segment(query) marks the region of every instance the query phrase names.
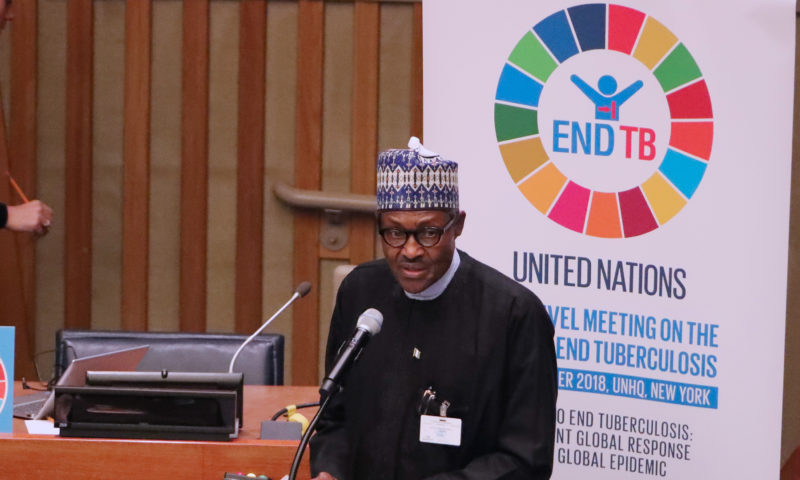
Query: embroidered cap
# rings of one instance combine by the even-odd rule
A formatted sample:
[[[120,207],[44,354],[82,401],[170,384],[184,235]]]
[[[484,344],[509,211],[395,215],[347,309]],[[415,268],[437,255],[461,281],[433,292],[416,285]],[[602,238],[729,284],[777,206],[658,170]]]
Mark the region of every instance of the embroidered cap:
[[[408,149],[392,149],[379,153],[377,161],[377,203],[379,211],[390,210],[458,209],[458,166],[456,162],[444,159],[437,154],[424,148],[417,137],[411,137]]]

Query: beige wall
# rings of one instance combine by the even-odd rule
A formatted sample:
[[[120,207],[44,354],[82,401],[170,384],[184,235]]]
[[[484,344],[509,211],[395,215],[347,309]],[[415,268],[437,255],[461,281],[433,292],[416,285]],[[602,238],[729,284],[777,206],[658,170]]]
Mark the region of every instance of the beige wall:
[[[178,329],[181,52],[182,8],[180,1],[157,1],[153,3],[153,52],[151,140],[149,298],[149,327],[152,331]],[[116,329],[120,323],[122,141],[124,2],[95,0],[95,22],[93,188],[92,328]],[[211,1],[210,86],[208,285],[208,330],[232,331],[234,323],[233,298],[234,278],[238,29],[238,1]],[[39,0],[38,185],[39,196],[54,207],[57,220],[49,235],[37,243],[37,290],[36,351],[51,350],[55,331],[64,324],[64,224],[64,163],[66,2],[62,0]],[[291,1],[269,1],[268,9],[265,179],[263,313],[265,318],[284,302],[294,287],[292,277],[293,231],[292,212],[271,194],[271,186],[278,181],[294,183],[297,4]],[[332,2],[326,6],[323,120],[323,189],[342,193],[349,190],[350,110],[352,93],[353,4]],[[410,4],[396,3],[381,6],[380,81],[378,145],[380,149],[405,144],[411,126],[411,33],[413,16]],[[787,326],[782,460],[800,443],[800,246],[800,100],[796,94]],[[320,286],[321,349],[333,298],[332,271],[341,261],[325,260],[321,266],[323,282]],[[287,379],[291,383],[292,314],[287,312],[268,329],[287,335]],[[0,43],[0,62],[8,66],[8,35]],[[0,69],[0,78],[6,103],[9,95],[7,69]],[[46,371],[53,359],[45,353],[39,359]]]

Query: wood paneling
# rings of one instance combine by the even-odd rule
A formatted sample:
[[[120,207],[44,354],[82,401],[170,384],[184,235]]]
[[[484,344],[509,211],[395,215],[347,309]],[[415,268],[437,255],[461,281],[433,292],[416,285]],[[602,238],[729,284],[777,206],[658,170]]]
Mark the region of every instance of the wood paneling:
[[[21,377],[36,378],[33,366],[29,324],[26,317],[22,277],[22,258],[14,237],[27,234],[12,234],[4,232],[0,237],[0,251],[5,252],[0,258],[0,305],[2,305],[2,316],[4,325],[10,325],[15,327],[15,377]],[[0,104],[0,172],[8,169],[9,152],[6,139],[5,115]],[[0,183],[0,202],[9,204],[13,194],[9,182],[4,177]]]
[[[180,232],[180,330],[185,331],[204,331],[206,323],[206,284],[208,209],[208,154],[209,24],[209,0],[193,0],[183,4],[182,115],[182,144]]]
[[[60,327],[204,330],[252,331],[281,298],[288,282],[312,281],[314,292],[293,308],[292,328],[283,328],[291,341],[288,376],[296,383],[317,383],[320,301],[320,289],[328,289],[328,278],[320,278],[321,264],[331,260],[361,264],[375,256],[374,220],[368,214],[344,215],[350,243],[335,252],[320,246],[321,213],[287,208],[266,192],[274,181],[288,181],[298,188],[374,194],[375,158],[378,148],[402,145],[410,132],[421,135],[421,3],[405,1],[350,0],[326,7],[326,0],[212,2],[204,0],[114,2],[113,9],[94,0],[17,1],[12,37],[11,87],[12,171],[30,196],[36,193],[36,159],[38,146],[47,200],[56,204],[56,223],[36,267],[40,272],[39,295],[35,295],[33,256],[23,258],[25,277],[19,298],[37,298],[42,313],[34,328],[44,338]],[[281,72],[267,76],[267,38],[280,30],[279,48],[268,58]],[[267,10],[280,12],[292,27],[267,25]],[[65,63],[54,76],[53,57]],[[53,44],[65,44],[66,61]],[[169,28],[157,12],[169,13]],[[64,266],[53,262],[53,254],[63,258]],[[121,74],[123,37],[125,74]]]
[[[256,330],[261,323],[262,309],[261,295],[263,272],[264,151],[266,55],[266,0],[243,0],[240,5],[239,86],[237,189],[235,324],[236,332],[250,332]]]
[[[174,331],[179,329],[180,281],[180,218],[181,138],[181,102],[182,37],[183,33],[182,20],[183,11],[181,2],[152,1],[152,44],[151,99],[150,204],[149,235],[148,326],[151,330]]]
[[[294,185],[295,120],[296,102],[295,98],[297,47],[298,10],[296,2],[281,2],[269,1],[267,19],[266,113],[265,138],[265,192],[263,265],[264,271],[262,294],[262,318],[268,318],[284,302],[295,287],[293,275],[294,227],[294,212],[275,197],[272,192],[272,187],[277,181]],[[285,354],[285,382],[292,384],[292,348],[294,307],[275,319],[269,328],[269,332],[280,333],[286,335]]]
[[[354,66],[352,126],[351,192],[363,194],[374,194],[376,181],[376,164],[378,129],[378,86],[380,31],[380,5],[376,3],[357,1],[355,5]],[[351,219],[350,242],[350,263],[359,264],[374,258],[375,235],[374,219],[368,215],[353,215]]]
[[[380,33],[379,82],[378,149],[405,148],[412,130],[411,124],[413,89],[413,65],[415,52],[412,46],[414,14],[412,5],[390,2],[381,4]]]
[[[800,447],[797,447],[793,452],[787,461],[781,469],[780,476],[780,480],[796,480],[800,478]]]
[[[320,0],[298,0],[297,98],[296,123],[295,184],[296,188],[318,190],[321,183],[322,108],[324,32],[324,3]],[[315,287],[303,302],[296,303],[294,307],[294,333],[292,341],[293,384],[318,384],[317,365],[319,289]],[[294,226],[295,230],[294,273],[295,285],[307,280],[318,285],[319,277],[318,245],[319,229],[319,213],[297,210],[295,214]]]
[[[36,347],[36,351],[45,351],[53,348],[54,331],[64,326],[65,278],[65,247],[64,238],[66,227],[64,214],[66,184],[65,165],[65,146],[66,62],[67,2],[38,2],[37,69],[37,178],[38,196],[54,209],[54,221],[47,236],[37,242],[36,263]],[[43,373],[47,379],[53,364],[43,356],[39,360],[40,367],[44,366]],[[4,36],[0,34],[0,43],[10,38]]]
[[[240,23],[240,0],[234,1],[210,1],[209,62],[209,78],[208,205],[206,305],[206,331],[231,331],[235,324],[237,181],[236,175],[238,158],[237,147],[238,90]]]
[[[92,256],[91,329],[120,329],[121,323],[122,289],[124,164],[125,100],[125,23],[126,1],[94,1],[93,79],[92,201]]]
[[[350,119],[356,92],[354,65],[355,24],[354,3],[326,2],[324,17],[324,37],[322,111],[321,125],[322,135],[320,178],[320,190],[327,192],[351,192],[351,169],[353,125]],[[350,228],[349,215],[336,212],[325,212],[321,217],[319,242],[320,278],[317,287],[321,299],[319,315],[324,315],[324,308],[328,302],[325,293],[330,276],[325,273],[324,260],[333,259],[346,260],[350,259]],[[327,331],[324,327],[318,327],[323,337]]]
[[[411,134],[423,140],[423,44],[422,3],[415,3],[413,6],[413,31],[412,46],[413,50],[412,57],[412,84],[411,107]]]
[[[800,94],[800,49],[795,49],[795,84],[792,153],[792,164],[790,208],[789,238],[786,319],[787,319],[785,345],[783,396],[782,461],[788,460],[792,454],[794,459],[789,462],[795,466],[787,468],[787,472],[797,468],[800,472],[800,453],[794,450],[800,446],[800,409],[796,408],[800,400],[800,324],[797,320],[800,315],[800,295],[795,294],[800,288],[800,222],[795,217],[800,205]],[[800,13],[795,20],[796,45],[800,40]],[[789,476],[793,480],[799,478]]]
[[[8,132],[10,153],[9,165],[16,181],[30,199],[36,198],[36,128],[37,60],[37,26],[38,4],[35,0],[14,4],[14,20],[11,26],[11,76],[10,117],[12,121]]]
[[[93,28],[93,0],[71,0],[67,6],[67,38],[66,113],[65,168],[66,184],[64,221],[67,226],[65,238],[65,326],[72,328],[89,328],[91,323],[92,173]]]
[[[37,25],[38,5],[36,1],[27,1],[14,6],[14,22],[11,29],[12,41],[10,110],[12,122],[9,134],[9,148],[8,167],[15,179],[29,199],[36,199],[36,141],[37,53]],[[29,335],[27,348],[31,351],[35,351],[34,324],[36,316],[35,269],[35,257],[34,238],[29,235],[15,235],[22,272],[22,293],[25,303],[25,319]]]
[[[146,330],[148,314],[149,202],[150,152],[150,89],[151,67],[151,0],[128,0],[126,8],[124,127],[123,235],[121,325],[124,330]]]

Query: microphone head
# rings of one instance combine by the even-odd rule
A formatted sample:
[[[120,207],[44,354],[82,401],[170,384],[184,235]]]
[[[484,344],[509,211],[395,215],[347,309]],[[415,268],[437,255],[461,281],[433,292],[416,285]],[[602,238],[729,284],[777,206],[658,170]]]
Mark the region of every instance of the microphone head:
[[[300,283],[296,289],[295,292],[296,293],[302,298],[303,297],[309,293],[312,287],[310,282],[306,281],[305,281],[301,283]]]
[[[381,312],[374,308],[369,308],[360,315],[357,322],[357,328],[366,331],[372,336],[376,335],[381,331],[383,320],[383,316]]]

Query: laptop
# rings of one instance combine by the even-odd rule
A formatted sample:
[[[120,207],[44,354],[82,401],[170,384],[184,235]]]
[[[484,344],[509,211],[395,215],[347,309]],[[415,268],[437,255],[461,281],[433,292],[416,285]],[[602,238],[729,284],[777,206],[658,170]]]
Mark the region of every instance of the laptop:
[[[60,386],[85,386],[86,372],[90,370],[95,371],[134,371],[150,347],[145,345],[127,349],[83,357],[74,359],[61,376],[56,384]],[[54,391],[49,391],[36,394],[14,397],[13,417],[28,419],[42,419],[52,415],[54,404]]]

